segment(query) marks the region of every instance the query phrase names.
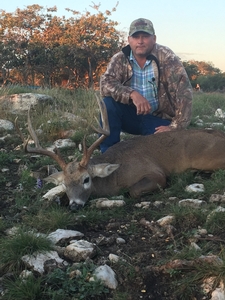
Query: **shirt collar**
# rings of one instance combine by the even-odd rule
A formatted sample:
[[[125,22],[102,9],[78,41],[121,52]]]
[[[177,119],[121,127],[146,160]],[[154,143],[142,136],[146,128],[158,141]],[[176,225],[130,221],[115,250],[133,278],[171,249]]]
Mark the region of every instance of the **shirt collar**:
[[[132,61],[136,63],[137,63],[137,62],[133,54],[132,49],[130,52],[130,58],[129,56],[130,61]],[[147,59],[145,65],[145,66],[150,64],[151,62],[152,61]]]

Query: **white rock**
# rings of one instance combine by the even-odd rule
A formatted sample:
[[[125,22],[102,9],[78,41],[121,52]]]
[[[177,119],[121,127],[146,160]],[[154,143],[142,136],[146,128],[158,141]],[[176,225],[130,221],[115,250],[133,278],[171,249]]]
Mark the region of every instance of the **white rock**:
[[[94,274],[94,275],[97,279],[101,280],[103,284],[107,287],[111,289],[116,289],[118,285],[118,283],[116,279],[116,275],[114,271],[107,265],[103,265],[95,269]]]
[[[41,129],[39,128],[35,130],[36,134],[39,136],[40,136],[45,132]]]
[[[218,108],[215,112],[215,116],[221,118],[225,118],[225,114],[222,109]]]
[[[210,265],[217,266],[222,266],[223,264],[223,260],[216,255],[209,255],[203,256],[205,255],[201,255],[198,259],[199,261],[203,261],[205,263],[212,264]]]
[[[19,230],[19,227],[14,226],[14,227],[6,229],[5,231],[6,235],[11,236],[13,236],[17,234]]]
[[[78,240],[80,241],[75,241],[66,247],[64,253],[65,257],[66,257],[75,262],[78,262],[84,260],[88,258],[92,258],[96,253],[96,247],[95,245],[84,240]]]
[[[29,276],[33,276],[33,273],[30,271],[28,270],[24,270],[20,273],[19,277],[23,279],[25,279],[29,277]]]
[[[83,123],[87,124],[87,120],[84,119],[79,116],[77,116],[71,113],[67,112],[66,111],[63,115],[63,118],[68,120],[68,121],[77,123],[79,124],[83,122]]]
[[[26,255],[22,257],[22,261],[30,268],[32,268],[35,272],[36,270],[39,274],[43,274],[44,272],[44,265],[45,261],[52,259],[55,259],[57,263],[61,263],[62,264],[67,265],[67,263],[61,259],[56,251],[48,251],[50,252],[39,253],[35,253],[32,255]]]
[[[220,288],[216,288],[212,293],[212,296],[210,300],[225,300],[225,294],[224,290]]]
[[[210,197],[209,202],[213,202],[212,203],[216,202],[220,202],[223,196],[224,195],[216,194],[212,194]]]
[[[160,226],[164,226],[172,223],[175,219],[175,218],[176,217],[172,216],[168,215],[170,216],[166,216],[156,221]]]
[[[179,201],[179,205],[184,207],[187,206],[195,208],[199,208],[206,204],[206,202],[202,200],[194,199],[184,199]]]
[[[205,125],[201,122],[196,122],[195,124],[199,127],[203,127]]]
[[[202,119],[198,119],[200,118],[198,117],[195,122],[196,125],[200,127],[204,126],[204,123]]]
[[[8,133],[7,135],[0,137],[0,141],[5,142],[6,139],[11,137],[10,133],[9,135]],[[7,130],[9,130],[8,128]],[[5,150],[5,149],[4,148],[4,150]],[[20,150],[20,149],[19,148],[19,150]]]
[[[207,234],[207,230],[203,228],[199,228],[197,231],[197,233],[201,235],[202,236],[208,235]]]
[[[207,221],[209,221],[209,219],[217,213],[223,212],[224,213],[225,212],[225,208],[220,206],[219,206],[211,212],[207,217]]]
[[[114,263],[117,263],[120,259],[120,257],[114,254],[109,254],[109,260]]]
[[[206,123],[206,125],[213,128],[214,127],[219,127],[223,126],[223,123],[221,122],[215,122],[213,123]]]
[[[110,200],[106,198],[98,198],[100,199],[96,199],[91,201],[91,205],[92,207],[95,206],[97,208],[105,208],[120,207],[125,205],[126,204],[124,200]]]
[[[151,202],[149,201],[143,201],[134,205],[136,206],[134,207],[140,208],[144,208],[145,206],[145,208],[150,206]]]
[[[59,139],[54,142],[54,147],[60,148],[71,147],[76,147],[76,144],[70,139]]]
[[[204,279],[202,284],[201,286],[203,290],[204,293],[207,294],[211,292],[213,288],[213,286],[215,282],[216,278],[215,275],[213,278],[212,276]]]
[[[53,103],[54,99],[50,96],[42,94],[26,93],[19,93],[21,94],[5,95],[0,97],[0,101],[2,106],[7,109],[11,111],[11,113],[15,114],[27,112],[27,111],[31,106],[35,106],[40,103],[42,104],[49,103]]]
[[[220,206],[219,206],[214,210],[212,211],[214,212],[225,212],[225,208]]]
[[[153,205],[157,208],[159,208],[163,206],[164,202],[162,201],[154,201]]]
[[[171,202],[177,202],[179,199],[177,197],[171,196],[173,197],[170,197],[167,199]]]
[[[12,122],[7,120],[0,119],[0,129],[9,130],[13,130],[14,128],[14,126]]]
[[[66,239],[78,237],[83,237],[84,235],[84,234],[78,231],[73,230],[57,229],[57,230],[49,234],[47,237],[49,239],[55,244],[56,244],[60,241],[64,239]]]
[[[116,241],[117,244],[124,244],[127,242],[122,238],[117,238]]]
[[[201,251],[201,249],[195,242],[191,242],[191,243],[190,247],[198,251]]]
[[[204,192],[205,190],[204,185],[202,184],[195,183],[193,184],[192,184],[186,187],[185,190],[188,192]]]

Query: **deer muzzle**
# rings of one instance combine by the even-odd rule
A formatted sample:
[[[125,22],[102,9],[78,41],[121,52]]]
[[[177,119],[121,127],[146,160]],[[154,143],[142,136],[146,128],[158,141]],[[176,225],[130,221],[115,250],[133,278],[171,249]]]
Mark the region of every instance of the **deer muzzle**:
[[[70,210],[75,211],[80,209],[83,208],[84,204],[85,206],[85,202],[81,200],[77,199],[78,200],[70,200],[69,205]]]

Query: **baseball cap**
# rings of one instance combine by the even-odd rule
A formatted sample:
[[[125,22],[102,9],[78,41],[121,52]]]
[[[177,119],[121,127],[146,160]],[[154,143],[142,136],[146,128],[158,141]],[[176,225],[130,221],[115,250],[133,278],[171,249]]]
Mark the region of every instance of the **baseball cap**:
[[[130,26],[129,35],[130,36],[137,32],[141,32],[139,31],[145,32],[154,36],[155,32],[152,22],[150,20],[142,18],[140,18],[133,21]]]

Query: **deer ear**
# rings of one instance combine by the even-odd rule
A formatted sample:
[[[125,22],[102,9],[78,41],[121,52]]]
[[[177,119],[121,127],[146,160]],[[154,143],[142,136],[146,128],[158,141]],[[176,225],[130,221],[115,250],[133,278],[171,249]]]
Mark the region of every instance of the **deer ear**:
[[[90,166],[88,170],[92,178],[93,177],[106,177],[110,175],[112,173],[121,166],[119,164],[115,164],[103,163],[102,164],[98,164]]]
[[[64,175],[63,171],[59,171],[61,172],[54,173],[49,176],[45,178],[44,177],[44,181],[54,183],[56,185],[60,185],[58,184],[64,183]]]

